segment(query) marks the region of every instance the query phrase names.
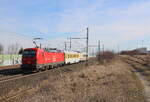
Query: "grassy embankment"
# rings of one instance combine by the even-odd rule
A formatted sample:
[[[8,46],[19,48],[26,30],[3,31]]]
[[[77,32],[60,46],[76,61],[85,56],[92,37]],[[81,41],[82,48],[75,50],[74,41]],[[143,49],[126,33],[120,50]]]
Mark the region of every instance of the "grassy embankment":
[[[24,96],[19,99],[16,99],[15,102],[145,102],[145,98],[143,95],[143,86],[142,86],[140,81],[136,76],[130,69],[129,65],[123,62],[118,59],[114,59],[108,63],[106,61],[102,64],[98,64],[98,63],[93,61],[88,67],[82,66],[80,65],[82,64],[71,66],[65,69],[58,69],[54,70],[52,75],[46,76],[45,80],[44,80],[39,83],[37,83],[37,87],[35,89],[33,93]],[[65,71],[62,70],[67,70]]]

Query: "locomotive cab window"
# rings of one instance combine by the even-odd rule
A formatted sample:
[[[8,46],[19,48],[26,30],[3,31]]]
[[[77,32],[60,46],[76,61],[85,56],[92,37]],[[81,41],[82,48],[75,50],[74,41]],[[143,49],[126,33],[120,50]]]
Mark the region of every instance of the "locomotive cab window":
[[[26,50],[24,51],[23,52],[23,57],[35,57],[36,55],[36,51],[34,50]]]

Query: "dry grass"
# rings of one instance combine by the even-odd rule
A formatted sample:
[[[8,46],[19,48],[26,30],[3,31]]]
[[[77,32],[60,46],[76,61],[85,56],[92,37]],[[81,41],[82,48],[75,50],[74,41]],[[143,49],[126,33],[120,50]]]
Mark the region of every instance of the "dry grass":
[[[38,86],[38,90],[33,94],[28,95],[17,100],[14,102],[145,102],[145,99],[142,93],[143,87],[140,82],[134,74],[129,70],[129,66],[121,61],[118,60],[106,65],[97,65],[97,64],[87,67],[82,67],[81,69],[83,70],[79,70],[80,68],[75,68],[69,72],[64,72],[61,70],[57,70],[57,75],[53,76],[48,76],[50,77],[46,80],[42,81]]]

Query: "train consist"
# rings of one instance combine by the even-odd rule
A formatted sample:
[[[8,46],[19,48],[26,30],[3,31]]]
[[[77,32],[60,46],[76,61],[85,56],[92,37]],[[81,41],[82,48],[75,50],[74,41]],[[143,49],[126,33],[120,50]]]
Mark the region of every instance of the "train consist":
[[[86,55],[87,54],[73,51],[62,51],[55,49],[50,49],[46,48],[48,49],[34,48],[26,48],[28,49],[24,49],[22,57],[22,63],[21,68],[24,70],[38,70],[36,71],[50,69],[55,67],[62,66],[68,64],[78,63],[82,61],[85,61],[86,59]]]

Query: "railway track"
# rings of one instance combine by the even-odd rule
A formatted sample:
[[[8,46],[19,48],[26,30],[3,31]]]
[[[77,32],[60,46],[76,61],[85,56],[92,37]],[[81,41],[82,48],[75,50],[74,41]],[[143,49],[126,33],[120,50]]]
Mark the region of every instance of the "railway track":
[[[12,75],[6,76],[8,75],[4,76],[6,75],[2,76],[0,76],[0,83],[14,80],[23,78],[32,76],[41,74],[46,72],[50,70],[44,70],[46,71],[37,72],[39,73],[35,72],[29,72],[31,71],[25,72],[21,72],[20,74],[14,75],[10,76]]]
[[[32,73],[24,75],[22,74],[15,75],[7,77],[0,78],[0,83],[14,80],[28,77],[38,75],[46,72],[49,71],[49,70],[45,71],[44,71],[36,73]]]
[[[28,93],[36,91],[35,90],[35,88],[34,87],[30,88],[24,89],[20,91],[13,94],[7,95],[2,96],[4,97],[0,96],[0,102],[10,102],[8,101],[16,98],[21,98],[19,97],[25,95],[23,94],[28,94]],[[50,72],[52,70],[45,70],[47,71],[43,71],[36,73],[29,74],[25,75],[21,74],[12,76],[6,77],[0,79],[0,83],[7,83],[7,82],[16,80],[25,78],[34,76],[38,76],[38,75]]]
[[[138,56],[133,56],[131,57],[137,58],[137,59],[142,61],[145,62],[148,60],[144,60],[142,57]]]
[[[146,65],[147,64],[147,60],[145,60],[139,57],[135,56],[127,56],[123,57],[122,55],[122,59],[123,58],[130,61],[135,62],[142,65]]]
[[[134,71],[138,72],[143,75],[147,76],[149,73],[149,63],[148,62],[144,62],[140,60],[137,60],[136,58],[129,56],[125,56],[127,57],[123,57],[123,59],[125,62],[133,67],[131,70]]]
[[[29,72],[25,73],[19,74],[11,76],[0,76],[3,78],[0,78],[0,83],[14,80],[28,77],[37,75],[48,72],[49,71],[51,70],[45,70],[40,72],[36,72],[28,73]],[[61,67],[57,67],[59,68],[63,67],[62,65]],[[54,69],[55,69],[55,68],[54,67]]]
[[[20,91],[13,94],[2,96],[4,97],[0,97],[0,102],[10,102],[8,101],[16,98],[20,98],[18,97],[25,95],[23,94],[28,94],[29,93],[34,91],[32,90],[36,90],[33,88],[35,87],[31,88],[24,89]],[[0,79],[0,83],[4,83],[5,82],[6,83],[10,81],[16,80],[24,78],[38,75],[49,72],[51,70],[46,70],[48,71],[44,71],[36,73],[25,75],[20,74],[18,75],[7,77],[2,78]]]
[[[0,78],[0,82],[1,82],[9,80],[22,76],[22,74],[18,74],[20,75],[7,76],[2,76],[4,77]]]
[[[55,69],[55,68],[51,70],[42,71],[37,73],[35,72],[36,73],[26,74],[27,75],[20,74],[6,78],[4,78],[0,79],[0,84],[4,85],[6,85],[2,83],[6,83],[6,84],[12,81],[19,80],[21,79],[21,81],[24,77],[26,79],[27,77],[27,79],[33,76],[35,77],[38,76],[42,76],[44,73],[44,75],[50,73],[48,72],[52,72],[56,70],[61,70],[61,72],[71,72],[69,71],[71,70],[70,67],[75,65],[67,65],[69,66],[65,66],[59,67]],[[21,90],[18,92],[13,93],[15,94],[5,94],[0,96],[0,102],[9,102],[9,100],[13,101],[11,100],[18,98],[19,98],[25,94],[27,94],[31,92],[35,92],[36,91],[35,87],[31,87],[31,88]],[[62,68],[62,67],[66,67],[67,68]],[[60,72],[56,71],[59,73],[60,73]],[[83,64],[85,63],[80,63]],[[1,97],[2,96],[4,97]]]
[[[33,92],[34,88],[27,88],[29,89],[25,89],[19,92],[12,94],[8,96],[5,96],[0,98],[0,102],[9,102],[11,99],[11,101],[16,98],[23,96],[25,94]]]
[[[16,74],[14,70],[14,72],[12,71],[13,72],[9,71],[7,72],[1,72],[0,74],[3,73],[7,73],[5,76],[5,74],[0,76],[0,83],[3,82],[11,80],[14,80],[18,78],[25,77],[28,75],[32,75],[30,74],[26,74],[29,72],[25,72],[27,73],[21,71],[18,73],[17,71]],[[33,72],[32,74],[34,74]],[[12,75],[12,73],[13,73],[13,74]]]

